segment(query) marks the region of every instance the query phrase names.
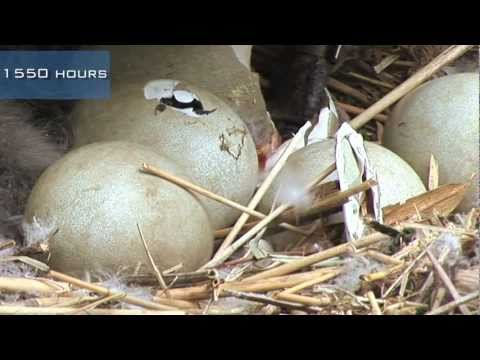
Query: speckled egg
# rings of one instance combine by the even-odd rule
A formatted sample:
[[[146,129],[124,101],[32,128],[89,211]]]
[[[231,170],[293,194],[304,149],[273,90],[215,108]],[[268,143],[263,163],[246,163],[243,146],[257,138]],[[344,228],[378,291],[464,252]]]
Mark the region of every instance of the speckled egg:
[[[429,164],[431,153],[435,156],[439,163],[439,178],[440,184],[454,183],[463,183],[469,181],[473,173],[479,173],[479,73],[462,73],[438,78],[423,85],[408,95],[397,104],[391,116],[386,124],[384,140],[385,145],[404,159],[415,169],[425,183],[428,181]],[[458,209],[468,211],[473,207],[478,205],[478,176]]]
[[[76,107],[72,117],[72,124],[75,147],[98,141],[128,141],[142,144],[180,165],[195,183],[215,193],[242,204],[247,204],[253,193],[257,183],[258,163],[255,145],[246,125],[230,107],[214,95],[209,92],[187,84],[169,80],[151,82],[147,84],[128,85],[114,90],[111,101],[99,102],[83,102]],[[215,201],[200,197],[215,229],[230,225],[238,218],[239,212]]]
[[[49,242],[51,253],[51,266],[57,270],[78,275],[84,271],[115,271],[122,267],[134,267],[141,262],[150,270],[150,264],[136,224],[141,228],[144,238],[158,268],[163,270],[182,263],[182,271],[193,271],[205,264],[211,256],[213,249],[213,231],[204,208],[195,196],[189,192],[167,181],[140,171],[143,162],[154,163],[166,170],[179,176],[187,177],[183,170],[173,162],[140,145],[122,142],[92,144],[73,150],[46,170],[38,180],[29,198],[25,214],[25,222],[44,224],[59,230]]]
[[[274,202],[277,192],[281,192],[280,197],[286,197],[281,193],[299,191],[315,180],[322,171],[335,162],[335,140],[330,139],[312,144],[292,154],[260,204],[261,211],[268,212]],[[381,198],[380,202],[382,207],[398,203],[425,192],[425,187],[419,177],[409,165],[394,153],[377,144],[365,142],[365,147],[371,166],[377,170]],[[338,179],[336,171],[323,181],[333,181]]]

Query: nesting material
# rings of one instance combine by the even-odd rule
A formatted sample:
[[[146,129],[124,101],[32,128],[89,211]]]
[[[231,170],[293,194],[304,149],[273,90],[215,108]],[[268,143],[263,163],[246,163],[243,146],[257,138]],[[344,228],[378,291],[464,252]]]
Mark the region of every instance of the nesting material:
[[[34,246],[48,241],[53,234],[54,234],[56,230],[55,226],[51,223],[43,222],[35,217],[33,217],[31,222],[22,224],[24,235],[24,242],[26,246]]]
[[[368,257],[358,255],[347,259],[346,265],[345,265],[342,273],[332,282],[343,289],[354,293],[361,288],[362,278],[364,276],[371,273],[383,270],[385,267],[385,265],[379,262]]]
[[[468,294],[480,289],[480,266],[477,265],[470,268],[465,269],[461,269],[456,272],[454,280],[455,285],[461,294]]]
[[[462,251],[461,242],[459,236],[451,233],[442,233],[439,237],[434,244],[431,251],[433,255],[437,258],[439,258],[443,252],[447,253],[446,257],[445,262],[450,267],[455,265],[459,261]]]
[[[426,184],[428,180],[429,163],[432,153],[438,161],[439,165],[439,184],[458,183],[464,183],[470,180],[473,173],[477,175],[464,200],[458,208],[462,211],[468,211],[473,207],[478,206],[478,173],[480,167],[479,158],[479,73],[464,73],[439,78],[429,82],[420,87],[401,100],[395,108],[385,127],[384,140],[385,146],[396,153],[412,166]]]
[[[172,80],[165,80],[114,88],[111,101],[103,102],[85,102],[77,106],[74,112],[72,125],[75,138],[75,147],[98,141],[129,141],[144,145],[179,164],[194,182],[208,190],[243,205],[247,203],[254,191],[257,182],[258,164],[255,145],[247,127],[238,115],[225,103],[209,92],[191,85]],[[205,206],[215,229],[230,225],[240,215],[239,211],[209,199],[200,198]],[[164,170],[155,161],[150,164]]]
[[[140,226],[156,265],[163,270],[182,263],[185,271],[195,270],[208,260],[212,253],[213,234],[208,217],[199,201],[190,193],[170,183],[140,172],[141,164],[145,161],[156,163],[175,174],[187,177],[178,165],[137,144],[114,142],[93,144],[72,151],[49,168],[38,180],[29,199],[25,216],[26,223],[31,225],[34,221],[50,224],[59,230],[50,238],[51,264],[54,269],[70,273],[81,273],[86,270],[116,270],[120,266],[133,268],[139,263],[150,265],[136,225]]]
[[[143,287],[133,286],[129,286],[122,277],[115,274],[103,273],[102,276],[101,286],[102,286],[116,292],[129,294],[130,295],[141,299],[148,300],[151,298],[151,293],[147,288]],[[142,309],[138,306],[125,303],[121,303],[121,308],[126,309]]]

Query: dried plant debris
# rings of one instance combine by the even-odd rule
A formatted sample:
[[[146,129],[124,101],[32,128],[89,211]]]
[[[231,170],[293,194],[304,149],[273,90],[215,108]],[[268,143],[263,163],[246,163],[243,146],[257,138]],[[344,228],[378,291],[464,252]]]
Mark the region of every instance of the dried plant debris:
[[[445,260],[446,264],[451,267],[457,264],[460,259],[462,251],[461,242],[459,236],[454,234],[448,233],[444,233],[440,235],[432,246],[431,251],[434,256],[438,259],[444,252],[447,254]]]
[[[216,301],[205,304],[205,308],[204,313],[208,315],[250,315],[258,313],[264,306],[262,303],[242,299],[235,297],[228,297],[226,298],[220,298]]]
[[[0,251],[0,282],[4,279],[26,279],[30,279],[34,278],[38,273],[36,270],[26,264],[12,261],[6,261],[4,260],[13,255],[14,255],[14,250],[7,250],[3,251]],[[18,301],[23,300],[30,298],[35,297],[35,294],[27,294],[22,291],[4,291],[0,285],[0,304],[5,304],[14,303]]]
[[[47,243],[48,241],[54,233],[56,229],[55,225],[48,223],[43,222],[34,217],[32,223],[23,223],[22,227],[24,232],[24,242],[25,246],[29,247],[33,247],[42,243]]]
[[[34,277],[37,273],[33,268],[25,264],[11,261],[5,262],[0,262],[0,277],[21,278],[30,278]]]
[[[346,264],[343,269],[342,274],[335,278],[334,282],[332,283],[343,289],[354,293],[360,290],[363,277],[371,273],[380,271],[384,269],[385,265],[377,261],[367,257],[358,255],[347,259]]]
[[[147,287],[143,287],[132,285],[127,284],[126,280],[121,274],[107,273],[104,272],[97,276],[101,279],[99,279],[99,284],[104,287],[112,291],[116,292],[123,293],[137,297],[142,299],[149,300],[152,298],[151,291]],[[140,309],[141,307],[122,302],[115,304],[114,307],[118,307],[124,309]]]
[[[416,63],[420,67],[425,65],[432,61],[433,59],[447,49],[451,45],[403,45],[400,47],[408,52],[408,53]]]

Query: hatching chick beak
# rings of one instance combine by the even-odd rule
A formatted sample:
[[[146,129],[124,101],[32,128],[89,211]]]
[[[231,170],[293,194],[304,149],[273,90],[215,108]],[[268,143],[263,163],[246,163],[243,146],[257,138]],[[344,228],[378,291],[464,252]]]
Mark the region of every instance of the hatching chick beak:
[[[283,142],[281,137],[277,130],[275,129],[271,136],[270,141],[260,145],[261,146],[257,146],[257,153],[259,165],[260,172],[265,171],[266,164],[268,159],[271,155]]]

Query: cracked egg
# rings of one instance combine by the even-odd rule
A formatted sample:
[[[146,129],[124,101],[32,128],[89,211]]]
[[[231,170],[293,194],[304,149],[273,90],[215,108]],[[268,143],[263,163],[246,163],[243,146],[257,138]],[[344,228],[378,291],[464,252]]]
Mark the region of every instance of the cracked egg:
[[[267,111],[260,85],[260,78],[258,74],[251,71],[249,66],[251,45],[114,45],[95,45],[87,49],[108,51],[111,55],[111,70],[112,88],[120,87],[127,83],[145,83],[153,79],[179,79],[207,90],[217,96],[235,111],[247,125],[260,152],[269,153],[278,134],[272,121]]]
[[[187,177],[184,170],[170,160],[141,145],[123,142],[107,142],[92,144],[73,150],[46,170],[36,183],[28,201],[25,216],[26,224],[47,224],[56,230],[48,242],[51,252],[50,265],[56,270],[81,275],[85,271],[117,271],[121,267],[135,268],[140,262],[149,270],[150,263],[147,257],[138,226],[156,265],[162,271],[182,263],[182,271],[193,271],[208,262],[213,250],[213,233],[207,213],[196,197],[189,192],[167,181],[138,171],[143,161],[154,164],[177,176]]]
[[[291,202],[302,205],[303,201],[312,201],[302,193],[307,185],[316,179],[321,172],[335,162],[335,140],[328,139],[310,145],[295,152],[289,157],[286,164],[260,203],[259,208],[261,212],[269,212],[274,203],[277,207],[279,202]],[[382,208],[391,205],[399,203],[425,192],[425,187],[416,173],[405,161],[395,154],[382,146],[369,142],[364,142],[366,152],[370,161],[371,166],[377,171],[380,194],[380,204]],[[324,180],[325,182],[338,180],[337,171]]]
[[[74,147],[100,141],[129,141],[145,145],[159,154],[169,158],[182,167],[196,184],[241,204],[247,204],[255,189],[258,177],[258,163],[255,145],[248,128],[239,116],[226,104],[214,95],[207,91],[188,84],[173,80],[158,80],[143,84],[129,84],[112,90],[112,100],[101,102],[82,102],[76,108],[72,117],[72,125],[74,136]],[[210,217],[212,225],[216,229],[230,225],[239,217],[239,212],[215,201],[200,197]]]

